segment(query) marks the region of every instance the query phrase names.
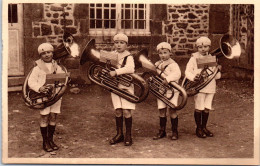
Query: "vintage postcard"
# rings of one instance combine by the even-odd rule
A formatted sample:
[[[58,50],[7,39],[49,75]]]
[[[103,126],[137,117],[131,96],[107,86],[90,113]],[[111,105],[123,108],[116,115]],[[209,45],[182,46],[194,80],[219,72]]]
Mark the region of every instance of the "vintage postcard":
[[[75,1],[47,0],[41,1],[21,0],[2,0],[2,7],[2,146],[2,164],[116,164],[221,165],[259,165],[259,81],[259,32],[259,2],[242,0],[238,1],[213,1],[209,0],[195,1],[172,1],[164,0],[159,2],[154,0],[138,1],[92,1],[79,0]]]

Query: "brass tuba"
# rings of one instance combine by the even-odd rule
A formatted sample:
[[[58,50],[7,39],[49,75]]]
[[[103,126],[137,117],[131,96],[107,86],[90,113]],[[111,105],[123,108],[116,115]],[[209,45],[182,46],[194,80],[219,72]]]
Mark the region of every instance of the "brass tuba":
[[[168,84],[168,86],[167,86],[163,84],[163,80],[159,75],[156,70],[156,66],[148,59],[146,55],[148,55],[148,49],[144,49],[140,52],[139,56],[136,56],[135,59],[146,71],[144,72],[142,77],[147,81],[149,85],[149,89],[151,93],[161,100],[167,105],[175,110],[179,110],[183,108],[186,105],[187,101],[187,95],[185,89],[175,82],[174,81]],[[179,95],[179,100],[178,105],[173,105],[170,101],[174,96],[175,95]],[[170,96],[165,95],[169,90],[172,92]],[[179,94],[175,93],[179,91]]]
[[[102,51],[98,51],[95,46],[95,40],[93,39],[88,42],[83,51],[81,56],[80,63],[82,65],[86,63],[84,62],[92,62],[91,66],[89,67],[88,72],[87,74],[89,79],[93,82],[110,91],[122,97],[131,102],[135,103],[139,103],[145,100],[148,95],[149,89],[149,88],[145,80],[140,76],[136,74],[125,74],[114,77],[109,76],[109,72],[117,68],[116,66],[117,64],[117,59],[113,59],[118,57],[116,56],[115,56],[113,52],[109,52],[101,50]],[[123,89],[118,88],[119,84],[123,85],[127,87],[131,86],[133,83],[134,87],[134,94],[131,93]]]
[[[212,79],[214,79],[219,70],[216,62],[215,64],[209,65],[205,65],[200,74],[198,81],[191,81],[189,80],[185,77],[183,80],[182,85],[185,89],[188,95],[189,96],[193,96],[197,94],[200,90],[210,83]],[[219,43],[220,47],[214,50],[210,53],[211,55],[216,57],[217,59],[221,57],[222,56],[224,56],[229,59],[235,59],[240,57],[241,52],[241,48],[239,42],[234,38],[230,35],[226,34],[221,37]],[[214,66],[217,67],[213,70],[212,70],[209,68],[210,66]]]
[[[70,74],[64,66],[60,65],[59,65],[65,73],[49,74],[47,74],[46,77],[46,83],[45,83],[48,87],[49,89],[47,93],[38,93],[30,89],[28,85],[28,80],[32,72],[33,68],[30,71],[26,77],[24,82],[22,91],[23,93],[23,98],[27,106],[34,109],[43,109],[54,104],[55,103],[63,96],[68,84]],[[63,43],[56,48],[54,50],[53,55],[53,59],[58,60],[63,57],[73,54],[77,54],[78,50],[72,49],[71,49],[70,45],[74,45],[74,49],[76,44],[73,40],[72,42],[73,36],[70,34],[63,36]]]

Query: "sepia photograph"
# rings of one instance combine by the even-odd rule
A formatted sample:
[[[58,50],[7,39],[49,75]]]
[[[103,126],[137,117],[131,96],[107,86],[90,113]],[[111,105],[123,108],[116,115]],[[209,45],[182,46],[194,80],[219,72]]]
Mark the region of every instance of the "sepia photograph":
[[[257,10],[260,6],[254,1],[229,1],[225,2],[203,1],[160,1],[70,1],[26,1],[2,0],[2,7],[2,141],[2,164],[9,164],[165,164],[174,165],[178,164],[237,165],[259,165],[259,103],[256,102],[259,94],[259,58],[255,56],[259,41]]]

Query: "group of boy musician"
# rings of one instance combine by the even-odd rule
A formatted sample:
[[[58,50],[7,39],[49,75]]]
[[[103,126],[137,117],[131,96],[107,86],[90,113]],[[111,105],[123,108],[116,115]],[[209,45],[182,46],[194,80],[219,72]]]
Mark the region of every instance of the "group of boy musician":
[[[116,135],[109,140],[109,144],[113,145],[124,141],[124,146],[130,146],[133,144],[132,135],[132,120],[133,122],[132,112],[135,108],[136,104],[129,101],[118,95],[111,92],[111,97],[114,110],[116,126]],[[61,68],[53,58],[54,47],[49,43],[42,43],[38,48],[40,59],[36,61],[36,65],[33,69],[28,82],[29,87],[36,92],[41,93],[46,93],[48,90],[48,85],[45,84],[46,74],[64,73]],[[212,108],[212,103],[216,89],[216,79],[221,78],[221,73],[219,71],[213,80],[194,96],[195,107],[194,112],[194,117],[196,125],[196,135],[200,138],[213,137],[213,133],[207,129],[207,122],[209,117],[209,113]],[[155,63],[158,72],[163,80],[163,84],[168,85],[172,82],[176,82],[178,83],[181,77],[181,71],[179,65],[171,58],[172,54],[172,49],[170,44],[166,42],[162,42],[157,45],[156,49],[159,56],[160,60]],[[60,113],[62,98],[54,104],[41,110],[40,111],[40,129],[43,140],[43,149],[48,152],[60,149],[59,147],[53,140],[53,136],[55,131],[56,121],[56,116]],[[135,72],[135,64],[134,59],[130,52],[127,50],[128,44],[128,38],[125,34],[120,33],[113,36],[114,46],[114,51],[117,61],[117,69],[108,73],[112,77],[116,77],[123,74],[131,74]],[[157,104],[159,119],[159,130],[153,138],[153,140],[157,140],[166,137],[167,111],[169,111],[172,133],[170,137],[171,140],[178,140],[179,136],[178,131],[178,125],[179,117],[176,110],[167,106],[164,102],[157,98]],[[211,56],[209,52],[211,45],[211,41],[208,37],[204,37],[197,38],[196,43],[197,52],[193,53],[186,66],[185,75],[190,81],[198,81],[202,69],[198,67],[196,59]],[[173,93],[175,93],[170,102],[176,105],[178,101],[179,93],[178,91],[167,91],[166,95]],[[134,85],[126,86],[119,84],[118,88],[123,89],[130,93],[134,93]],[[213,71],[217,67],[210,67]],[[125,125],[125,134],[124,132],[124,123]]]

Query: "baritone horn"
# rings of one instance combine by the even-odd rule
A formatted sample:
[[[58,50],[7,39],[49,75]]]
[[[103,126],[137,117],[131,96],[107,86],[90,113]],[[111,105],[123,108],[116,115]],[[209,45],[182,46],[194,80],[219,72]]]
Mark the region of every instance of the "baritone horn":
[[[139,66],[140,64],[146,71],[144,72],[142,77],[148,82],[150,92],[155,95],[158,99],[162,100],[164,103],[170,107],[175,110],[180,110],[186,105],[187,101],[187,95],[185,89],[175,82],[174,81],[169,83],[168,86],[165,85],[161,82],[163,82],[163,78],[158,74],[156,70],[156,66],[148,59],[146,55],[148,55],[148,51],[147,49],[143,49],[138,56],[135,57],[135,61],[139,62]],[[177,105],[175,105],[170,101],[174,96],[175,95],[179,95],[179,99]],[[169,95],[167,94],[170,90],[171,93]]]
[[[101,50],[97,50],[95,46],[95,40],[93,39],[88,42],[83,51],[81,56],[80,63],[82,65],[86,63],[87,61],[92,63],[88,70],[87,74],[89,79],[96,84],[102,87],[111,92],[116,94],[129,101],[135,103],[139,103],[145,100],[148,95],[149,88],[145,80],[140,76],[136,74],[125,74],[113,77],[110,76],[109,72],[117,69],[117,56],[114,52],[110,52]],[[126,87],[134,86],[134,94],[130,93],[126,89],[122,89],[117,86],[122,85]]]
[[[199,91],[210,83],[212,79],[214,79],[216,75],[219,71],[218,66],[216,60],[216,64],[212,63],[212,65],[205,64],[202,68],[203,68],[199,76],[199,77],[198,81],[191,81],[189,80],[185,77],[183,80],[182,85],[185,89],[187,92],[188,96],[192,96],[196,95]],[[219,41],[219,45],[220,47],[210,52],[211,55],[216,57],[216,59],[217,59],[223,56],[227,58],[228,59],[236,59],[240,57],[241,53],[241,47],[239,43],[233,36],[226,34],[221,37]],[[208,67],[215,67],[213,70]]]

